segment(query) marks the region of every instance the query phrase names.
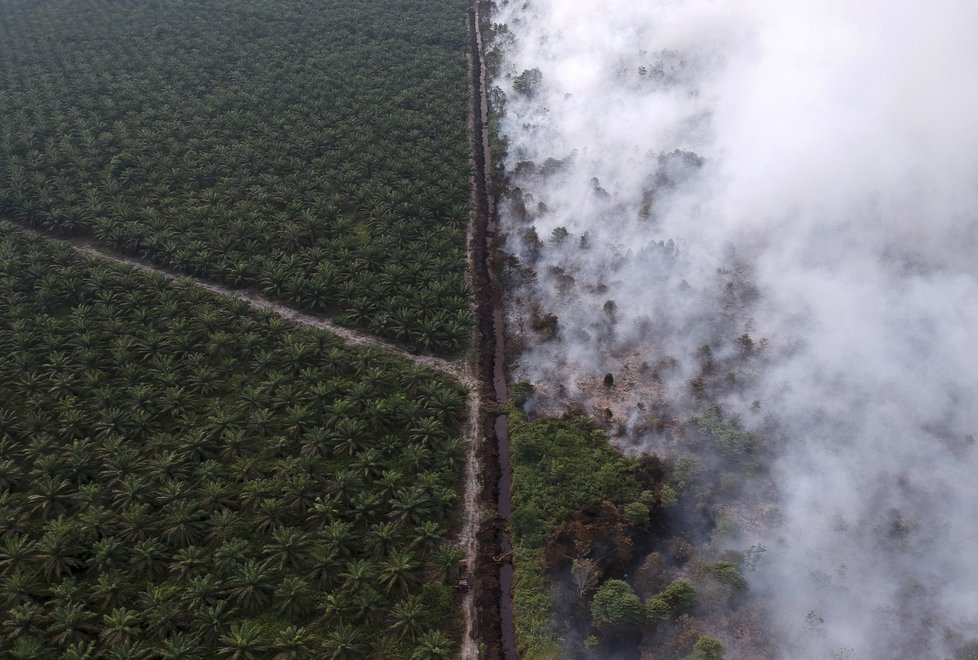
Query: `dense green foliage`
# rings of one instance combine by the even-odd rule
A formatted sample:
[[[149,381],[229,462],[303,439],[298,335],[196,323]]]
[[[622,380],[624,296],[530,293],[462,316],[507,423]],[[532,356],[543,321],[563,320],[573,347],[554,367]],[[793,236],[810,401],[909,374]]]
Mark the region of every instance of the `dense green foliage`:
[[[526,549],[518,548],[516,554],[514,563],[516,576],[516,587],[514,596],[518,645],[523,660],[560,660],[562,648],[559,641],[554,633],[551,619],[553,609],[554,591],[548,576],[540,565],[539,548]]]
[[[469,211],[465,3],[418,0],[49,0],[0,0],[0,213],[46,230],[94,236],[103,244],[182,272],[249,288],[312,311],[336,314],[338,320],[425,350],[455,351],[464,345],[471,324],[465,279],[464,236]]]
[[[594,595],[591,604],[591,614],[594,625],[600,627],[620,625],[635,625],[640,624],[644,621],[645,615],[643,604],[641,600],[630,585],[622,580],[611,579],[604,582]]]
[[[663,590],[649,598],[645,605],[648,620],[653,623],[667,620],[693,608],[696,603],[697,595],[695,589],[688,581],[679,579],[672,582]]]
[[[214,296],[185,281],[176,282],[103,263],[4,224],[0,226],[0,647],[12,658],[202,658],[325,657],[448,658],[452,595],[446,584],[459,555],[446,541],[463,453],[457,431],[464,407],[464,391],[441,377],[370,351],[353,352],[329,334],[292,326],[275,315],[252,312],[238,300]]]
[[[569,516],[603,500],[608,500],[620,505],[635,501],[641,486],[633,473],[634,463],[608,445],[602,432],[586,419],[543,419],[531,421],[519,410],[510,410],[509,427],[513,465],[513,513],[510,520],[517,550],[515,604],[518,643],[524,658],[542,659],[560,657],[560,646],[552,627],[553,591],[540,565],[543,548],[557,529]]]
[[[586,418],[562,419],[541,419],[530,422],[523,413],[514,410],[509,417],[513,470],[513,493],[514,511],[511,519],[514,535],[518,543],[525,546],[539,546],[546,542],[550,533],[571,514],[603,499],[622,504],[635,500],[639,493],[639,484],[632,472],[633,462],[608,445],[602,431]]]
[[[723,647],[719,640],[706,636],[701,635],[697,640],[694,645],[693,653],[684,660],[723,660],[725,654]]]

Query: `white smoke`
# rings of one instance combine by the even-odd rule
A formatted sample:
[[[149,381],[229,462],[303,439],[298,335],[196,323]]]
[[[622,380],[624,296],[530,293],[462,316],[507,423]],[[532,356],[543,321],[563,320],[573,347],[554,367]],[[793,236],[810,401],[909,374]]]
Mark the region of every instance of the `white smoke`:
[[[501,208],[510,248],[537,276],[519,295],[559,318],[555,339],[530,342],[516,370],[543,391],[541,405],[575,399],[597,408],[591,383],[606,372],[629,373],[629,388],[614,401],[616,417],[633,420],[650,397],[693,411],[687,380],[696,374],[695,351],[707,343],[721,359],[741,333],[769,339],[765,367],[736,392],[717,395],[749,425],[771,414],[786,439],[774,466],[782,521],[760,533],[769,550],[752,587],[769,599],[781,658],[939,658],[978,630],[978,467],[972,436],[978,428],[978,101],[978,2],[942,0],[926,4],[877,0],[743,0],[733,5],[705,0],[532,0],[502,4],[493,20],[508,26],[498,83],[506,99],[502,131],[509,143],[507,170],[523,198]],[[655,368],[670,356],[680,363],[670,371]]]

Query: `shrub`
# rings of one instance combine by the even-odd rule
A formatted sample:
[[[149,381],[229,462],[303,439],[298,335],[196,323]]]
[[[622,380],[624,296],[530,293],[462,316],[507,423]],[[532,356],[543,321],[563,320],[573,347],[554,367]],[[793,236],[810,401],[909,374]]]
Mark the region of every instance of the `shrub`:
[[[667,602],[659,596],[653,596],[647,601],[645,606],[647,619],[651,622],[655,623],[669,620],[672,615],[672,610]]]
[[[692,608],[696,602],[696,592],[690,583],[684,580],[675,580],[663,590],[649,599],[645,605],[646,617],[651,621],[664,621],[670,618]]]
[[[712,564],[705,564],[704,569],[719,582],[729,586],[736,590],[742,590],[746,588],[747,582],[734,563],[727,561],[719,561]]]
[[[693,653],[687,656],[685,660],[723,660],[724,656],[724,650],[722,644],[716,639],[706,636],[701,635],[697,640],[694,646]]]
[[[591,606],[592,620],[594,624],[599,627],[614,625],[632,625],[641,623],[644,617],[644,609],[641,601],[630,585],[622,580],[613,579],[605,582],[597,591],[592,600]]]
[[[638,527],[644,527],[649,524],[650,511],[649,507],[639,502],[631,502],[624,505],[623,509],[624,517],[630,523]]]

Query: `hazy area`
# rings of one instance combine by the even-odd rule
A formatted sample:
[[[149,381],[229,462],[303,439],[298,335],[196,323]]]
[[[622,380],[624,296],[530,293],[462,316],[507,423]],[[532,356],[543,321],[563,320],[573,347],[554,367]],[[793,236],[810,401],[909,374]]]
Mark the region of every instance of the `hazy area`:
[[[634,451],[670,451],[642,428],[649,411],[662,409],[679,418],[716,403],[770,444],[774,512],[733,538],[742,547],[762,542],[768,550],[748,580],[770,605],[772,634],[781,658],[946,658],[972,636],[978,624],[978,535],[975,434],[978,363],[972,344],[978,332],[978,83],[977,4],[944,0],[926,6],[868,0],[810,3],[746,0],[729,9],[707,1],[535,1],[501,4],[494,21],[509,28],[496,39],[503,54],[498,85],[506,107],[501,129],[508,142],[507,171],[514,191],[501,206],[511,250],[527,274],[515,295],[514,330],[528,342],[515,374],[536,384],[538,394],[528,405],[551,411],[576,401],[595,412],[608,408],[624,430],[617,441]],[[702,368],[704,344],[724,371],[745,351],[756,357],[729,367],[726,384],[698,397],[690,384]],[[613,395],[595,386],[607,372],[619,379]]]

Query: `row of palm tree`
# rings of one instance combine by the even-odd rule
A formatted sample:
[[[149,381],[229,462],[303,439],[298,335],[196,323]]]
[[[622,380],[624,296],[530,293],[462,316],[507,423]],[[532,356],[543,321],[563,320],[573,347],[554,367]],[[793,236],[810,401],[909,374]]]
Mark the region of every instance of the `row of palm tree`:
[[[460,554],[447,535],[455,510],[463,450],[458,434],[464,410],[465,391],[446,379],[373,350],[351,351],[331,335],[289,325],[271,313],[253,312],[237,300],[214,296],[193,285],[110,265],[5,224],[0,226],[0,647],[12,658],[365,658],[446,658],[453,652],[451,580]]]
[[[464,2],[432,3],[419,0],[387,0],[366,4],[349,0],[257,0],[205,2],[91,2],[7,0],[0,26],[0,213],[47,231],[96,237],[102,244],[195,276],[261,290],[270,296],[425,350],[454,353],[464,346],[471,323],[464,272],[470,172],[465,117],[467,105]],[[408,277],[391,277],[384,272],[387,264],[413,265]]]

